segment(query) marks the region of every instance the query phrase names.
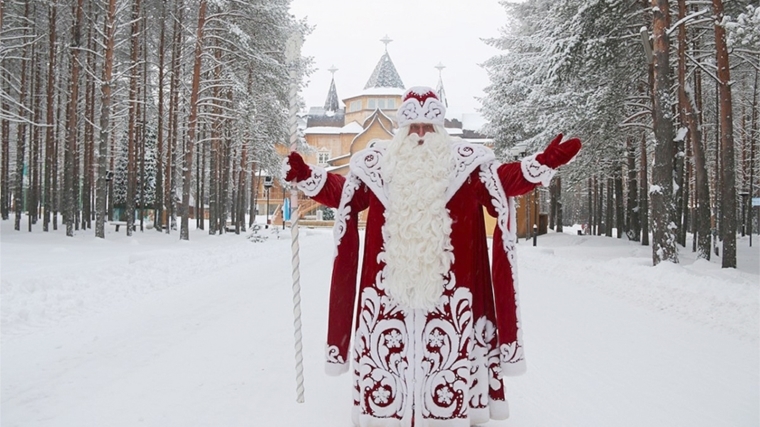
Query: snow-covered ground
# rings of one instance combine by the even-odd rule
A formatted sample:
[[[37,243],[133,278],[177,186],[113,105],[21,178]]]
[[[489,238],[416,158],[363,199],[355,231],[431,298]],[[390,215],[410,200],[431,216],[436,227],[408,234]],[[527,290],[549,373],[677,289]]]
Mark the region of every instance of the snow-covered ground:
[[[306,403],[296,404],[289,230],[257,244],[237,235],[210,236],[202,230],[193,231],[189,242],[150,230],[129,237],[111,232],[105,240],[96,239],[90,230],[68,239],[63,232],[14,232],[11,221],[2,221],[0,238],[1,310],[0,423],[3,427],[234,426],[350,426],[350,376],[328,377],[322,372],[328,289],[333,249],[330,229],[301,229],[301,261]],[[671,427],[760,426],[760,257],[758,236],[749,249],[747,237],[739,240],[739,269],[720,269],[719,260],[695,262],[691,250],[681,250],[681,263],[651,266],[651,248],[613,238],[577,235],[570,229],[540,237],[537,248],[522,240],[518,247],[521,304],[528,370],[524,376],[505,379],[512,417],[487,426]]]

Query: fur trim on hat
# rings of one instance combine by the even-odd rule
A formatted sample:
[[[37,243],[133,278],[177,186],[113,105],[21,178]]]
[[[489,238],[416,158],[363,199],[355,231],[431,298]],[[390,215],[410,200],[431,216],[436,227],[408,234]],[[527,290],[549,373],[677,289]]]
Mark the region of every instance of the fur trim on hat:
[[[439,99],[435,91],[430,87],[417,86],[409,89],[404,93],[401,105],[397,112],[397,119],[400,128],[415,123],[423,123],[444,126],[446,107]]]

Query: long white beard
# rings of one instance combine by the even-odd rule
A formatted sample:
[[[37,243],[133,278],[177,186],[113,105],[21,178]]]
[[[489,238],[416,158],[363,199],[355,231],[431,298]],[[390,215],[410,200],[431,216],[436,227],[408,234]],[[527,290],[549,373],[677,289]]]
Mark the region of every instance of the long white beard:
[[[450,140],[441,127],[439,132],[426,134],[422,144],[417,144],[420,139],[415,133],[406,137],[407,129],[400,129],[397,135],[391,142],[383,159],[382,171],[389,188],[389,204],[385,212],[385,225],[383,231],[385,243],[385,286],[391,298],[400,305],[412,309],[421,308],[431,310],[437,305],[444,288],[444,276],[448,275],[454,256],[450,237],[452,221],[446,206],[446,190],[449,183],[449,176],[454,166]]]

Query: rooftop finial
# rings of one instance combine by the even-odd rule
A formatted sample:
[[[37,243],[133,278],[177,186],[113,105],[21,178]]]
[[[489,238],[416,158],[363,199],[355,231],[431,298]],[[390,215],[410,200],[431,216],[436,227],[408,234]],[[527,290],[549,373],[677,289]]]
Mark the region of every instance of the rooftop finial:
[[[338,67],[337,69],[333,64],[327,71],[331,72],[333,78],[336,71],[338,71]]]
[[[393,40],[389,38],[387,34],[384,36],[385,37],[379,40],[385,44],[385,50],[387,53],[387,47],[389,43],[393,41]]]
[[[440,61],[435,67],[439,72],[439,80],[437,85],[436,92],[437,92],[441,102],[448,108],[447,96],[446,98],[445,90],[443,86],[442,75],[442,71],[445,67]]]
[[[439,73],[439,79],[441,78],[442,72],[443,69],[446,68],[440,61],[434,68],[438,69]]]

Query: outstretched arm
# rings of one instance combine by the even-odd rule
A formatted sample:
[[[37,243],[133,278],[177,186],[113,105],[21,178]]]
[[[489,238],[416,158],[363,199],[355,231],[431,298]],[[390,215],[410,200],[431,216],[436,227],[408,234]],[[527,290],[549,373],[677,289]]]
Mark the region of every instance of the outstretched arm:
[[[327,172],[323,167],[307,165],[299,154],[294,151],[289,156],[284,159],[282,167],[282,175],[286,181],[295,183],[296,187],[300,190],[307,196],[322,204],[331,208],[337,208],[339,204],[343,186],[345,181],[344,177],[340,175]]]
[[[551,142],[544,151],[525,158],[521,161],[501,165],[498,169],[498,175],[507,197],[517,196],[527,193],[540,184],[547,186],[559,167],[571,161],[577,154],[581,148],[581,141],[575,137],[561,143],[563,135],[559,133]]]

